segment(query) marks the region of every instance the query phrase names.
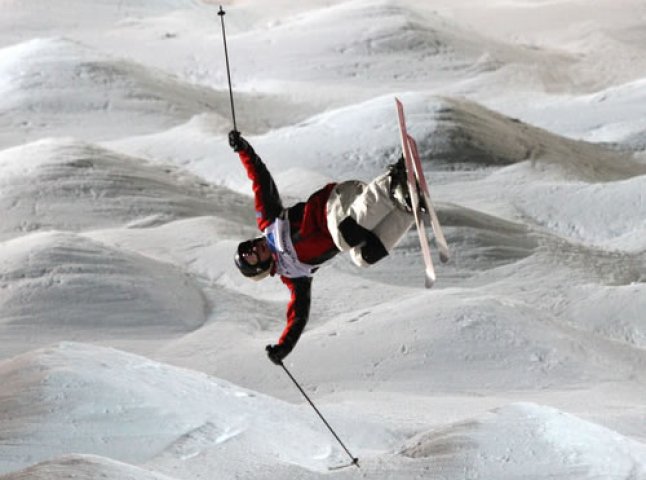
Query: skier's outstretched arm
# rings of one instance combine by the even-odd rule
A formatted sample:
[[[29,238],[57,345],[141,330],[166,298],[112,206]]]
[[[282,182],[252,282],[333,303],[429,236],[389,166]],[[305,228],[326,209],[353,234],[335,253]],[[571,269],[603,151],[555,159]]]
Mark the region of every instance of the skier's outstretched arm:
[[[287,310],[287,324],[277,344],[267,346],[267,352],[270,360],[279,365],[285,357],[290,353],[298,341],[305,327],[309,318],[311,299],[311,289],[312,277],[306,277],[294,278],[280,277],[284,284],[290,289],[291,297]]]
[[[229,132],[229,142],[234,151],[238,153],[241,161],[246,170],[248,176],[252,183],[252,187],[254,194],[257,226],[261,231],[271,224],[280,214],[284,210],[277,187],[270,173],[261,159],[255,152],[249,143],[236,130]]]

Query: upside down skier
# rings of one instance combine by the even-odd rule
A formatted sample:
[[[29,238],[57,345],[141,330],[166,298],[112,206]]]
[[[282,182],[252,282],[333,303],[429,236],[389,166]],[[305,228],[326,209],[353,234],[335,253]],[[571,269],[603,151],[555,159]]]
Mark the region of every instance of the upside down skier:
[[[266,166],[246,139],[237,130],[229,132],[229,145],[237,153],[252,183],[257,225],[262,234],[239,244],[234,256],[235,264],[244,276],[257,281],[276,274],[291,292],[285,328],[276,344],[267,345],[266,351],[270,360],[277,365],[291,352],[299,339],[308,320],[310,308],[312,276],[322,264],[341,252],[348,252],[356,265],[366,267],[374,264],[388,255],[414,223],[403,158],[389,167],[388,171],[367,183],[355,180],[328,184],[311,194],[307,201],[285,208],[282,203],[275,183]]]

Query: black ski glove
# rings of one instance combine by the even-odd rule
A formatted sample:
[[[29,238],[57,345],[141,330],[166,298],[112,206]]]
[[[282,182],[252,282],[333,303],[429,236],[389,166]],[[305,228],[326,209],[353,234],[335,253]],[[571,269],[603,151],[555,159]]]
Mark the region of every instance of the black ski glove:
[[[234,152],[245,151],[250,149],[250,145],[241,135],[237,130],[230,131],[228,136],[230,145]]]
[[[268,358],[276,365],[281,365],[284,358],[291,352],[292,349],[293,348],[285,344],[277,344],[273,345],[267,345],[266,350]]]

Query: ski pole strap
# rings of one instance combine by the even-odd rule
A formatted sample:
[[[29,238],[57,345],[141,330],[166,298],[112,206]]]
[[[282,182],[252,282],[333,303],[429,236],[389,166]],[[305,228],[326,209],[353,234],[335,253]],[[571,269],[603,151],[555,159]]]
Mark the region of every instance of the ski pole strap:
[[[335,438],[340,445],[345,451],[352,461],[352,465],[354,465],[358,468],[360,468],[359,463],[359,459],[356,457],[354,457],[327,421],[323,416],[309,397],[285,365],[281,361],[280,365],[292,381],[296,386],[303,396],[321,419],[325,425]]]

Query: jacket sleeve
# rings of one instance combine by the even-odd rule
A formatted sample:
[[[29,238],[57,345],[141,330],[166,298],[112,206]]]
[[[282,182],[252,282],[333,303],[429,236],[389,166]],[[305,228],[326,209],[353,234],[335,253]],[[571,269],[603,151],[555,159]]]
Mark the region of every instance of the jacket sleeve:
[[[270,173],[263,162],[250,146],[246,149],[238,152],[241,162],[245,168],[248,176],[252,183],[257,222],[258,228],[262,231],[272,223],[279,216],[283,209],[283,206],[275,183]]]
[[[291,351],[298,341],[308,320],[309,316],[311,300],[311,287],[312,279],[308,277],[292,278],[280,277],[284,284],[290,289],[291,297],[287,310],[287,324],[279,340],[278,344],[283,345]]]

